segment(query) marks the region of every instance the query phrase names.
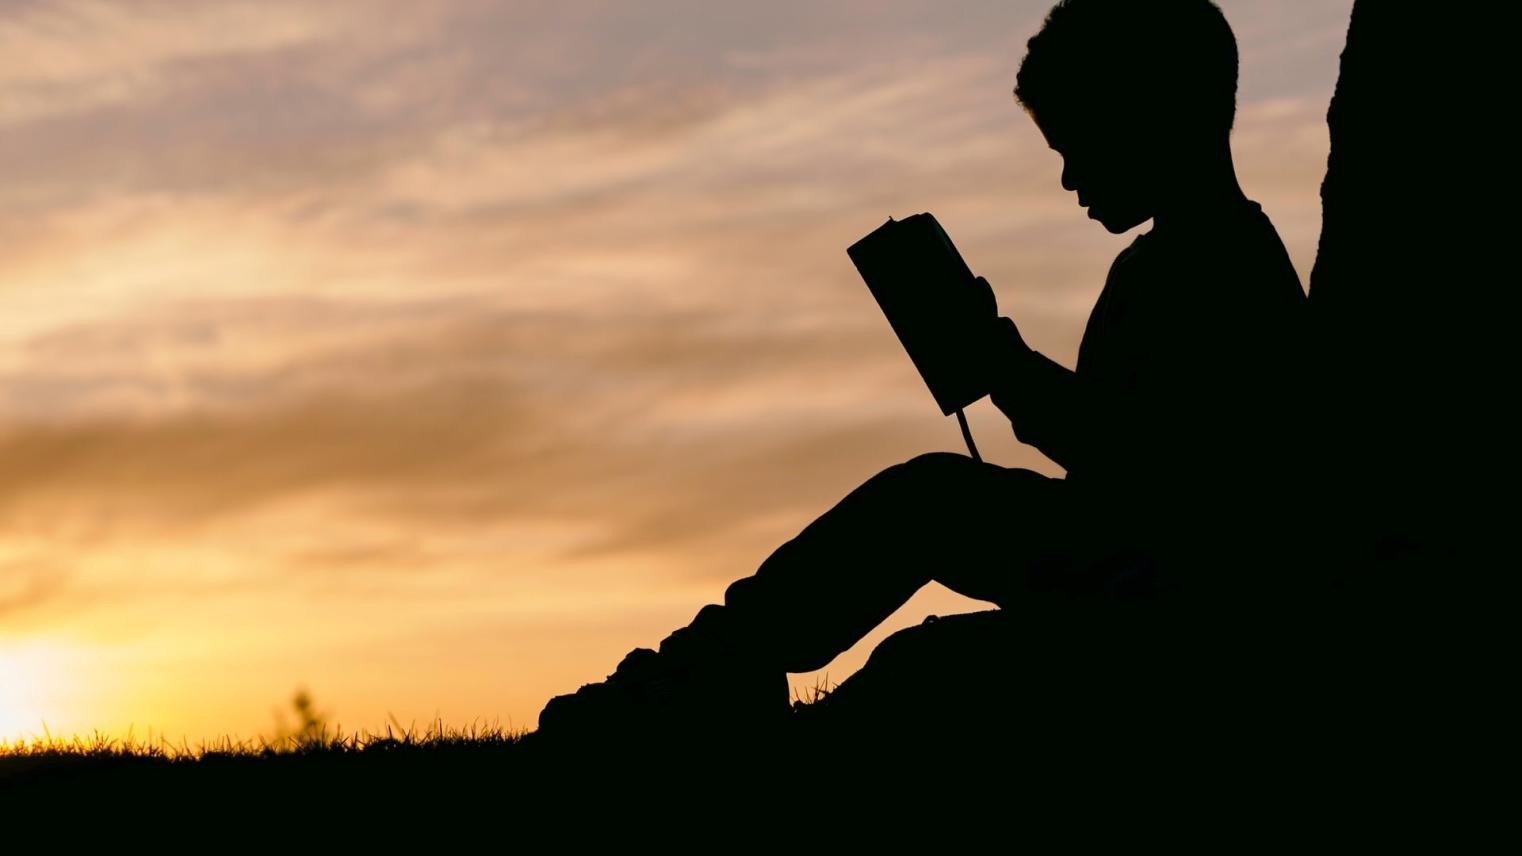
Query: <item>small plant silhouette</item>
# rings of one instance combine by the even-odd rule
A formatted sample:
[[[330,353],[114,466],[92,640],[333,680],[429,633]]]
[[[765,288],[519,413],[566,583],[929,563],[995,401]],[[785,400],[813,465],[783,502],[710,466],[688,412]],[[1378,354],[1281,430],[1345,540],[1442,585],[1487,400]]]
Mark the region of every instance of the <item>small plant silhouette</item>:
[[[328,715],[317,707],[312,695],[305,687],[300,687],[292,696],[291,707],[295,715],[296,724],[294,729],[287,724],[285,715],[276,712],[277,730],[271,745],[278,748],[299,751],[323,746],[330,742]]]
[[[792,706],[796,709],[821,702],[831,694],[839,683],[830,683],[828,672],[821,677],[816,677],[814,685],[810,687],[794,687],[792,693],[793,697]]]

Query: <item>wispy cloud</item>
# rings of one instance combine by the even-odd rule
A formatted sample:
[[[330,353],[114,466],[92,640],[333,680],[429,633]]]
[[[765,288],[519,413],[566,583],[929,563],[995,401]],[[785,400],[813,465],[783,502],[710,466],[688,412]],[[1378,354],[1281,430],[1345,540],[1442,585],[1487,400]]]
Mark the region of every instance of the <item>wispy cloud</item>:
[[[56,0],[52,2],[13,2],[0,11],[0,127],[156,100],[185,83],[177,75],[198,63],[209,64],[304,45],[332,32],[338,18],[317,4],[222,2],[215,4],[186,4],[170,2],[113,3],[102,0]]]

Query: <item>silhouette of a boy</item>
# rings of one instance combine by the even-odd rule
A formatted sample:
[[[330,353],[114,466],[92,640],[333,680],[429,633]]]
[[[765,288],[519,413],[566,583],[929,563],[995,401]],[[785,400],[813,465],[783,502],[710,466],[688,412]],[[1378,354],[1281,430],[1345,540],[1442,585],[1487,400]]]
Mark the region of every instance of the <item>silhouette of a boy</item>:
[[[1074,371],[1029,348],[1009,318],[991,319],[988,330],[968,331],[986,344],[992,402],[1010,419],[1015,434],[1067,469],[1063,479],[978,462],[956,453],[929,453],[889,467],[865,482],[726,590],[724,604],[708,606],[654,650],[635,649],[607,681],[552,700],[540,717],[541,732],[565,734],[649,721],[650,711],[696,723],[715,716],[729,725],[782,718],[789,710],[786,674],[823,668],[933,579],[962,594],[1006,607],[1053,592],[1096,598],[1209,598],[1256,585],[1296,507],[1285,500],[1297,459],[1292,413],[1306,299],[1273,224],[1237,183],[1230,144],[1238,67],[1235,39],[1219,8],[1207,0],[1063,0],[1052,9],[1019,68],[1015,95],[1063,162],[1061,181],[1094,220],[1116,235],[1153,221],[1115,260],[1086,327]]]

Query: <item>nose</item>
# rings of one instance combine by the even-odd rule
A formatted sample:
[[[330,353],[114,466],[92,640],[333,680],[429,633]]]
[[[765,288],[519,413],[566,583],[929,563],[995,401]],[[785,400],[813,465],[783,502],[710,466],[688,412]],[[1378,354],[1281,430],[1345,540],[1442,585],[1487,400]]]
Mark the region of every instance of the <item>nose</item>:
[[[1064,166],[1061,175],[1061,184],[1065,191],[1077,191],[1076,176],[1076,171],[1069,160],[1064,160]]]

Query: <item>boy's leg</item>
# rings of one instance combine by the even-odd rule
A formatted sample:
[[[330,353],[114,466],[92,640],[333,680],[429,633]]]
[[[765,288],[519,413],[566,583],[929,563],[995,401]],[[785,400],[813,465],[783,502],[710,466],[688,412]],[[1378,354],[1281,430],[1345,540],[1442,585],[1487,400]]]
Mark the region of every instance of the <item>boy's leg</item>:
[[[688,626],[678,629],[661,642],[659,652],[641,648],[630,653],[607,680],[551,700],[540,715],[540,731],[563,735],[611,729],[617,722],[636,729],[669,720],[689,729],[732,724],[743,718],[770,723],[789,711],[787,673],[819,669],[862,637],[933,578],[968,596],[1003,604],[1016,602],[1039,567],[1071,550],[1070,491],[1065,482],[948,453],[932,453],[887,468],[864,483],[770,555],[753,575],[737,581],[726,590],[724,605],[706,605]]]
[[[861,485],[767,557],[754,575],[736,581],[726,590],[723,608],[708,606],[693,624],[723,624],[754,648],[758,657],[790,673],[820,669],[889,616],[926,583],[935,580],[964,595],[1003,604],[1013,600],[1029,585],[1028,575],[1049,563],[1065,564],[1063,554],[1071,539],[1059,535],[1072,529],[1068,484],[1033,472],[977,462],[960,454],[930,453],[887,468]]]

